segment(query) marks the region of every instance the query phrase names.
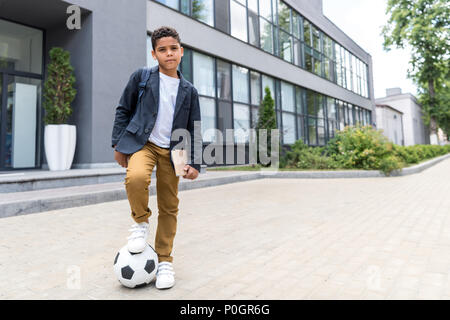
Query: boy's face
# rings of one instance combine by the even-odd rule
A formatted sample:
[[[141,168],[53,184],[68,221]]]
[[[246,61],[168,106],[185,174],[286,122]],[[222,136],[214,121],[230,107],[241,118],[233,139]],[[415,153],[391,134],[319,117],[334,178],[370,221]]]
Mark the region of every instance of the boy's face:
[[[153,58],[157,59],[160,66],[164,69],[169,70],[173,70],[177,68],[181,61],[183,54],[183,49],[175,38],[171,37],[163,37],[156,41],[156,49],[152,50],[152,54]]]

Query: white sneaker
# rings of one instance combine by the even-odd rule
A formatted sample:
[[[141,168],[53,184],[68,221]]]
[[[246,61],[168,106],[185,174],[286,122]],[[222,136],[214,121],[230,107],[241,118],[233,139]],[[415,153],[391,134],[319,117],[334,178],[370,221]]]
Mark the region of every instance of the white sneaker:
[[[158,268],[156,276],[156,283],[155,285],[157,289],[165,289],[170,288],[174,285],[175,281],[174,277],[175,273],[173,270],[172,263],[170,262],[163,261],[158,264]]]
[[[128,230],[132,232],[132,234],[127,238],[128,240],[127,247],[129,252],[132,253],[138,253],[143,252],[147,244],[147,240],[149,227],[149,224],[145,222],[141,222],[143,223],[133,224],[131,229]]]

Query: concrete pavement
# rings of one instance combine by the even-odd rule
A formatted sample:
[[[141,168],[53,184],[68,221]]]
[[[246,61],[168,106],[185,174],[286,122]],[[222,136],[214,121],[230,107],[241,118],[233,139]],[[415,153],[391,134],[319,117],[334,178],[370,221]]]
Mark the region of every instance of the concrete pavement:
[[[131,220],[127,200],[117,201],[0,219],[0,258],[0,299],[450,299],[450,159],[446,159],[432,167],[413,175],[383,178],[335,179],[260,179],[180,192],[180,211],[174,251],[175,286],[169,290],[159,291],[152,285],[138,289],[126,289],[115,279],[112,267],[116,251],[125,244]],[[156,197],[151,195],[149,205],[153,212],[151,219],[151,245],[156,230],[157,212]]]

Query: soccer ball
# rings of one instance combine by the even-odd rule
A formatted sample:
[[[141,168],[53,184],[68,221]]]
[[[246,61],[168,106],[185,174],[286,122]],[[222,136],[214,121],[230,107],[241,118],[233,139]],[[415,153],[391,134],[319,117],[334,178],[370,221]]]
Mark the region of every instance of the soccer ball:
[[[126,245],[120,249],[115,258],[113,269],[120,283],[129,288],[134,288],[144,286],[150,283],[155,278],[158,264],[158,256],[154,249],[148,244],[142,253],[130,253],[128,250]]]

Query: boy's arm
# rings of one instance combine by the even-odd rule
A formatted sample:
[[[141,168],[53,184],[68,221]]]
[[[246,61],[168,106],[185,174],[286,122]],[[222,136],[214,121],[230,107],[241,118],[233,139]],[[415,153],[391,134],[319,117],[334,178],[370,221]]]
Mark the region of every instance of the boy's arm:
[[[140,70],[137,70],[131,75],[127,84],[124,90],[120,99],[119,104],[116,109],[115,118],[112,134],[112,147],[114,148],[117,144],[130,120],[133,111],[136,106],[138,89],[138,85]]]
[[[191,139],[191,152],[190,161],[189,165],[195,169],[200,172],[202,155],[202,147],[203,141],[201,131],[201,115],[200,110],[199,99],[197,90],[193,87],[193,95],[191,99],[191,111],[189,116],[187,130],[189,131]]]

